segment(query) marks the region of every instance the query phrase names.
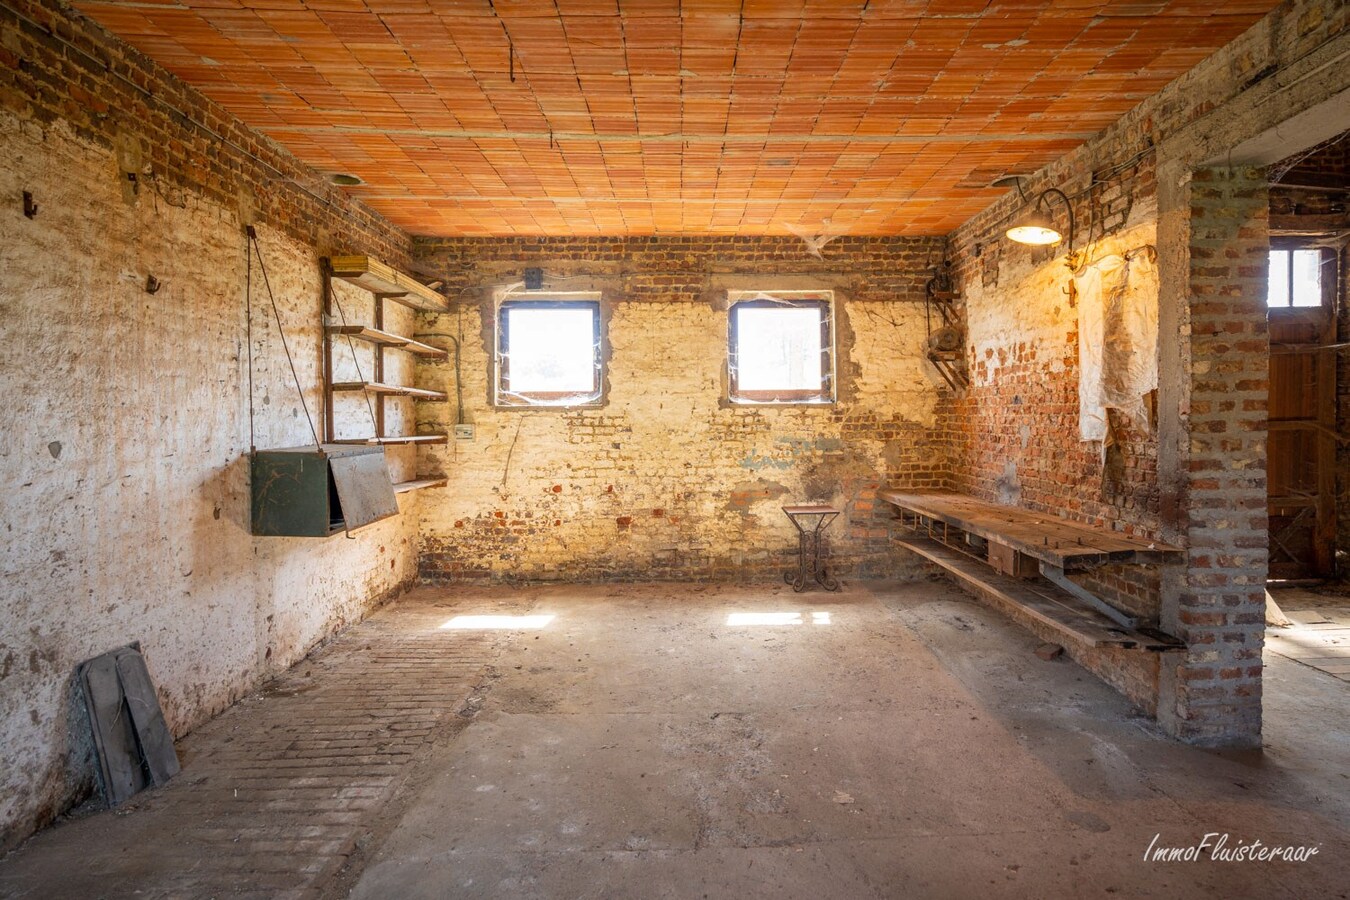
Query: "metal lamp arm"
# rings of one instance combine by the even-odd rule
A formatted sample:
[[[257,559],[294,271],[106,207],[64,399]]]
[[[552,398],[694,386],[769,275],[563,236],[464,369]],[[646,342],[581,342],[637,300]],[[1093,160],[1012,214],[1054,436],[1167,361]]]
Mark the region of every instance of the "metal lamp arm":
[[[1051,195],[1056,196],[1062,200],[1068,213],[1068,249],[1071,254],[1074,249],[1075,218],[1072,203],[1067,195],[1061,190],[1057,188],[1047,188],[1040,193],[1037,202],[1037,206],[1045,209],[1049,213],[1049,204],[1047,200]]]

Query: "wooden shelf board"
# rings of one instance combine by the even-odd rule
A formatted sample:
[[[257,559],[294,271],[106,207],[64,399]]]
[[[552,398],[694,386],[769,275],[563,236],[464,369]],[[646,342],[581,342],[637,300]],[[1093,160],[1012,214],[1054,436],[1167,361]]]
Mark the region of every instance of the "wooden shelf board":
[[[411,339],[405,339],[405,344],[397,348],[425,358],[440,359],[448,359],[449,353],[447,350],[439,348]]]
[[[329,259],[333,276],[358,286],[375,294],[418,310],[438,312],[449,311],[449,302],[445,297],[411,277],[373,258],[366,256],[340,256]]]
[[[449,481],[445,478],[430,478],[428,479],[418,479],[402,482],[394,483],[393,488],[395,493],[398,494],[427,488],[444,487]]]
[[[410,293],[391,293],[375,292],[378,297],[400,304],[416,311],[439,312],[448,312],[448,302],[444,305],[434,305]]]
[[[1008,546],[1028,556],[1067,570],[1082,570],[1104,565],[1125,564],[1153,565],[1181,561],[1185,554],[1179,547],[1133,538],[1098,527],[1074,523],[1054,515],[983,502],[973,497],[950,492],[916,493],[887,489],[879,493],[883,500],[926,519],[947,524],[990,541]]]
[[[405,337],[366,326],[354,325],[350,326],[328,326],[326,330],[330,336],[345,336],[370,343],[393,347],[402,347],[409,343],[409,339]]]
[[[447,359],[449,351],[429,345],[408,337],[362,325],[345,325],[343,326],[328,326],[326,330],[329,335],[335,337],[344,336],[374,344],[378,344],[393,349],[399,349],[422,357],[440,359]]]
[[[374,393],[395,393],[397,389],[393,386],[372,382],[334,382],[330,388],[335,392],[344,392],[367,391]]]
[[[429,434],[407,435],[337,440],[332,443],[345,444],[370,444],[377,445],[400,444],[438,444],[447,443],[448,438],[446,434]]]
[[[365,390],[372,393],[399,396],[405,396],[423,400],[444,401],[448,398],[445,393],[406,386],[388,384],[376,382],[335,382],[332,386],[332,391],[348,392]]]
[[[971,592],[1042,637],[1089,647],[1113,646],[1150,652],[1181,649],[1181,643],[1167,636],[1123,628],[1064,591],[1049,583],[1034,582],[998,574],[985,565],[932,539],[918,536],[896,539],[896,544],[910,550],[941,567],[963,588]]]

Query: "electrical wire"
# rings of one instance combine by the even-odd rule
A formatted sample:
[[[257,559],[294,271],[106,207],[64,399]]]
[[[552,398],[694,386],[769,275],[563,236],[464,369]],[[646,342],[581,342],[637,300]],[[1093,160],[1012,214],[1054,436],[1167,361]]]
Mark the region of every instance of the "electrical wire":
[[[454,366],[456,397],[456,425],[464,424],[463,413],[463,399],[462,390],[460,342],[457,338],[448,334],[439,332],[416,333],[415,337],[419,339],[425,337],[439,337],[451,341],[454,346]]]
[[[512,441],[508,449],[499,489],[499,495],[503,497],[508,496],[506,488],[512,458],[516,444],[519,438],[524,421],[524,416],[518,420],[518,424]]]
[[[1147,146],[1132,156],[1104,170],[1100,170],[1093,173],[1092,180],[1086,188],[1073,193],[1061,192],[1070,201],[1079,199],[1090,194],[1105,182],[1113,178],[1135,165],[1146,156],[1155,151],[1156,147],[1150,142]],[[1022,181],[1028,178],[1024,176],[1008,176],[1017,180],[1015,184],[1019,195],[1019,205],[1031,202],[1022,186]],[[1013,214],[1019,210],[1015,207],[1008,215]]]

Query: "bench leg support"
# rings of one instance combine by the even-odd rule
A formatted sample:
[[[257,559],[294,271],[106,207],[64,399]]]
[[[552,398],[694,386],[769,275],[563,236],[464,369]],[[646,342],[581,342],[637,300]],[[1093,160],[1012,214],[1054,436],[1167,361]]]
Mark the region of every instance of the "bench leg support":
[[[1062,569],[1052,566],[1042,561],[1039,565],[1040,573],[1048,580],[1125,628],[1133,630],[1137,628],[1137,620],[1120,611],[1069,579]]]

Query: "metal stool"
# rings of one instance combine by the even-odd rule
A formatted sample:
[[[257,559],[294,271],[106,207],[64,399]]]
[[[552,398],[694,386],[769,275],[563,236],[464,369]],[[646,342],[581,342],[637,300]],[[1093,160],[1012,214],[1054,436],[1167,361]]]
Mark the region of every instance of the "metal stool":
[[[781,507],[799,533],[799,557],[797,571],[784,573],[784,581],[793,587],[795,592],[801,592],[805,589],[808,578],[812,578],[828,591],[840,591],[840,583],[828,575],[821,556],[823,532],[834,519],[841,514],[841,510],[826,505],[795,505]],[[813,527],[809,520],[815,518]]]

